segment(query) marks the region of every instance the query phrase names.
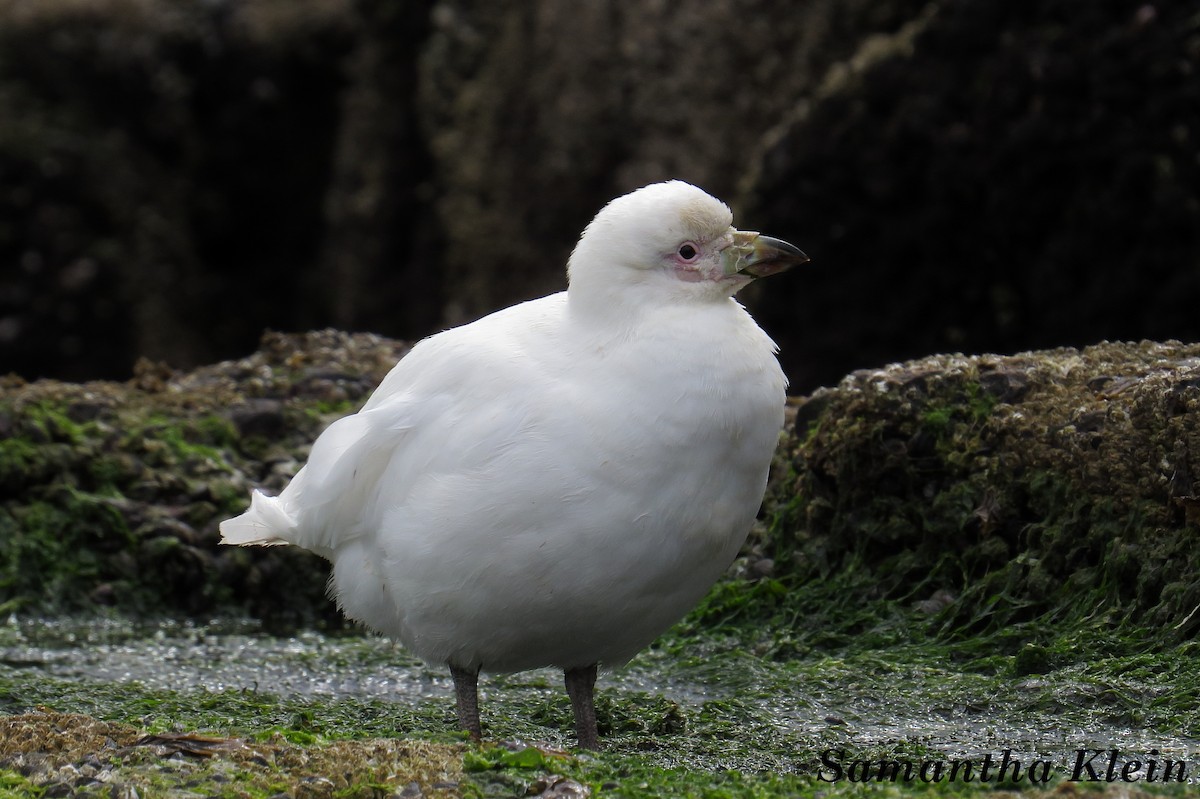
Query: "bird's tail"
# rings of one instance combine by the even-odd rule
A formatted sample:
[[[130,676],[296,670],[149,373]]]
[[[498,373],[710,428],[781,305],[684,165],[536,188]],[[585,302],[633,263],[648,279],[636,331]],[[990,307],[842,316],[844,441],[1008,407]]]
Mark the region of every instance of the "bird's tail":
[[[289,515],[279,497],[270,497],[255,489],[252,495],[250,508],[240,516],[221,522],[220,527],[222,538],[220,543],[230,545],[276,545],[289,544],[297,529],[296,521]]]

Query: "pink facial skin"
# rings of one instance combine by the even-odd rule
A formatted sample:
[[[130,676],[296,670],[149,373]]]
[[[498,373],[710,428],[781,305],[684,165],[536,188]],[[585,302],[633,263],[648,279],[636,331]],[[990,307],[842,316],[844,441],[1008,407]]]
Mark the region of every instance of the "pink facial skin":
[[[681,280],[687,282],[699,282],[706,279],[713,279],[708,275],[704,274],[702,267],[702,253],[699,245],[690,241],[681,244],[670,256],[673,263],[676,276]]]
[[[690,240],[682,243],[666,258],[673,266],[676,277],[681,281],[693,283],[705,281],[718,282],[746,282],[745,277],[737,274],[730,275],[726,274],[719,256],[727,248],[733,244],[732,237],[727,235],[709,243],[710,252],[704,249],[705,245]]]

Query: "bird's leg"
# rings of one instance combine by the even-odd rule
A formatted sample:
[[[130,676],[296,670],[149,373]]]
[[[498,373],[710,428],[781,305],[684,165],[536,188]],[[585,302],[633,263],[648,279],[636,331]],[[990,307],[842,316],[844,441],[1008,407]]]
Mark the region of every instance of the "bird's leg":
[[[460,728],[468,732],[472,740],[477,741],[481,740],[481,727],[478,703],[478,679],[479,669],[470,670],[457,667],[451,664],[450,669],[455,687],[458,717]]]
[[[600,749],[597,720],[593,701],[594,687],[597,675],[597,664],[592,664],[588,666],[565,670],[565,686],[571,700],[577,733],[578,744],[581,748],[596,750]]]

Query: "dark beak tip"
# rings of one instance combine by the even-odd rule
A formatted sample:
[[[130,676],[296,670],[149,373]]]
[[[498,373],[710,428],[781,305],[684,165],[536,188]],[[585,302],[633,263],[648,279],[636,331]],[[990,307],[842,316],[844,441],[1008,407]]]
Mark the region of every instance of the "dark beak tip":
[[[809,262],[811,259],[807,254],[795,246],[783,240],[768,236],[761,236],[760,240],[765,244],[778,251],[784,257],[780,260],[784,259],[793,261],[798,264]]]

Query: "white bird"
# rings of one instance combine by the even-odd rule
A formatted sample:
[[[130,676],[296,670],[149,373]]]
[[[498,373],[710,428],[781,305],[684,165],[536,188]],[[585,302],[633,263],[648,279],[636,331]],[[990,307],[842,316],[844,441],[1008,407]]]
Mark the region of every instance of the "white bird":
[[[588,225],[568,261],[569,290],[517,305],[419,342],[391,371],[361,410],[332,424],[316,441],[306,464],[277,498],[254,492],[249,511],[220,525],[225,545],[297,544],[332,561],[331,591],[345,615],[399,642],[429,663],[448,665],[454,678],[460,723],[476,740],[481,736],[476,686],[480,670],[505,673],[547,666],[563,668],[581,747],[600,746],[592,697],[598,665],[621,666],[695,605],[734,558],[758,512],[783,420],[786,380],[775,357],[776,347],[732,295],[753,280],[809,259],[788,243],[733,228],[730,209],[693,185],[673,181],[650,185],[609,202]]]

